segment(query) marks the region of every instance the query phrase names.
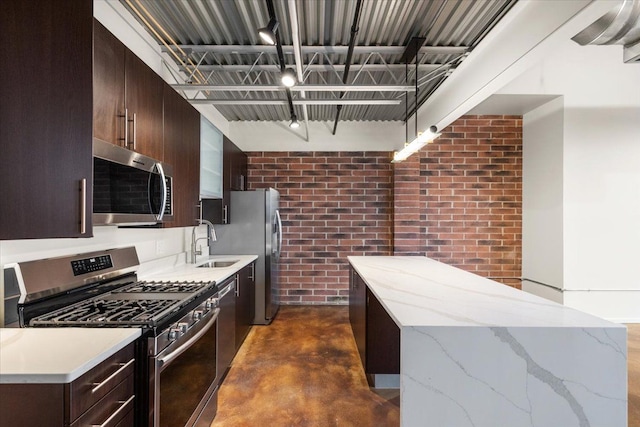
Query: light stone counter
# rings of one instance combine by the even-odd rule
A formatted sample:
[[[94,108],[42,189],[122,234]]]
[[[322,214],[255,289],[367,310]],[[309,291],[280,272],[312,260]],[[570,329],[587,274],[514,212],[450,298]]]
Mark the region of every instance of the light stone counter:
[[[74,380],[139,337],[142,330],[135,328],[10,328],[0,329],[0,383],[68,383]],[[139,275],[140,280],[193,281],[214,281],[219,283],[230,277],[242,268],[258,258],[254,255],[226,255],[218,256],[201,257],[196,264],[167,265],[164,269],[158,269]],[[223,261],[226,260],[238,260],[229,267],[205,268],[197,266],[210,261]]]
[[[139,328],[2,328],[0,332],[0,383],[70,383],[138,338],[142,334]]]
[[[627,425],[627,364],[626,327],[575,310],[424,257],[349,257],[349,261],[401,330],[401,426],[473,427],[518,426],[590,426],[623,427]]]
[[[214,281],[219,283],[230,277],[244,267],[257,259],[257,255],[214,255],[199,258],[196,264],[183,263],[178,265],[172,265],[163,271],[157,271],[150,273],[142,274],[138,274],[139,280],[156,280],[179,281]],[[211,268],[198,266],[211,261],[229,261],[232,260],[237,260],[237,262],[227,267],[221,267]]]

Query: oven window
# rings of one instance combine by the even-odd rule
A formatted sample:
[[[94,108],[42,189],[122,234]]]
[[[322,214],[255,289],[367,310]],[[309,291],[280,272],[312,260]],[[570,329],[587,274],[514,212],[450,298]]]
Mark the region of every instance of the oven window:
[[[205,396],[209,388],[216,379],[216,345],[217,325],[213,325],[209,331],[187,350],[179,356],[160,373],[160,426],[173,427],[186,425],[192,415]]]

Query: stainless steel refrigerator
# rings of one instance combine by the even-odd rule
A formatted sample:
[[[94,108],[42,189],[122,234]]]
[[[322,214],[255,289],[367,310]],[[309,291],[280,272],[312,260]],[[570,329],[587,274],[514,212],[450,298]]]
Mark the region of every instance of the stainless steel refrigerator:
[[[279,192],[273,188],[250,191],[232,191],[230,198],[230,224],[216,226],[217,241],[212,244],[210,250],[210,254],[258,254],[255,271],[255,295],[256,299],[254,323],[264,325],[271,323],[279,309],[279,261],[282,244],[282,224],[279,212]]]

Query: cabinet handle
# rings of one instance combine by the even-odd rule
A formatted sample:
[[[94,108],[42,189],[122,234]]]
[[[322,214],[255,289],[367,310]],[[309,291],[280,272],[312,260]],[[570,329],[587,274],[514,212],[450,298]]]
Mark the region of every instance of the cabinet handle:
[[[229,206],[225,205],[223,207],[223,224],[228,224],[228,207]]]
[[[86,178],[82,178],[80,184],[80,234],[86,234],[86,220],[87,210],[86,206],[87,200],[87,182]]]
[[[101,382],[99,383],[93,383],[91,384],[95,386],[91,391],[91,393],[94,393],[101,388],[111,380],[125,370],[131,365],[134,363],[135,359],[132,359],[126,363],[120,363],[121,367],[116,371],[108,377]]]
[[[252,263],[251,266],[251,275],[250,279],[253,281],[255,281],[255,263]]]
[[[116,417],[132,402],[136,395],[132,395],[130,398],[125,401],[118,401],[118,403],[121,403],[121,407],[120,405],[117,410],[110,415],[102,424],[92,424],[92,427],[104,427],[106,426]]]
[[[133,126],[133,141],[132,139],[133,145],[133,151],[137,150],[136,149],[137,131],[137,114],[135,113],[133,113],[133,120],[132,118]]]
[[[119,116],[117,117],[124,118],[124,138],[119,138],[120,141],[123,141],[122,147],[128,148],[128,142],[129,144],[128,137],[128,129],[129,125],[128,110],[129,109],[125,108],[124,113],[124,115],[117,115]]]
[[[240,283],[239,274],[236,274],[236,286],[235,293],[236,297],[240,298]]]
[[[240,175],[240,190],[246,190],[245,185],[245,177],[244,175]]]

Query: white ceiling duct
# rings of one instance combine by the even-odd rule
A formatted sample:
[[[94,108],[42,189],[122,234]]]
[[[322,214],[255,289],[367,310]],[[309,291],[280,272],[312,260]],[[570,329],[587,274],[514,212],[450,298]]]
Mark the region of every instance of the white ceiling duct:
[[[607,13],[572,38],[573,40],[581,45],[611,45],[615,44],[624,46],[623,58],[625,63],[640,63],[640,0],[625,0]]]

